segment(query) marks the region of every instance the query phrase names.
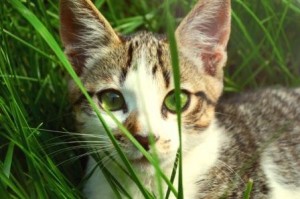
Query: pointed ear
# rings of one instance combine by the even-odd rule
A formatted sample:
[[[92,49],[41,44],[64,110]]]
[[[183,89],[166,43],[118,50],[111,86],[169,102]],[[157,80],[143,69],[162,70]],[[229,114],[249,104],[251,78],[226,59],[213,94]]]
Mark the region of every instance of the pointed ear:
[[[176,30],[176,37],[180,51],[197,66],[207,74],[215,77],[222,78],[222,69],[227,59],[226,48],[229,39],[230,31],[231,11],[230,4],[230,0],[200,0],[193,9],[184,19]]]
[[[74,68],[76,72],[80,75],[87,63],[89,58],[90,58],[97,54],[101,55],[101,49],[103,52],[105,48],[116,43],[120,43],[120,39],[111,26],[107,21],[101,14],[93,4],[90,0],[60,0],[60,34],[63,44],[65,48],[65,52]]]

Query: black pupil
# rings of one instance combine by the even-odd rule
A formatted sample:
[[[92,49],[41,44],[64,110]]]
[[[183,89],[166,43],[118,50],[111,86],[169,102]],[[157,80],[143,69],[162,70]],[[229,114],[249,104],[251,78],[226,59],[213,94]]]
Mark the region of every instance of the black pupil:
[[[111,104],[118,104],[119,101],[120,103],[120,95],[119,95],[115,93],[111,93],[109,96]]]

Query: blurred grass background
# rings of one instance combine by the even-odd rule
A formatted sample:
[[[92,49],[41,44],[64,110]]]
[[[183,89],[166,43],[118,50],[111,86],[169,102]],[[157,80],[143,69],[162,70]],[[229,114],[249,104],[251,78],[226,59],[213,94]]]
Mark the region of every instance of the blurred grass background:
[[[63,145],[53,147],[52,143],[60,143],[68,141],[67,131],[75,131],[70,107],[67,96],[67,84],[68,74],[54,52],[48,45],[43,36],[43,31],[37,31],[22,15],[13,2],[18,2],[25,6],[24,12],[30,11],[39,19],[59,43],[59,37],[58,0],[3,0],[0,6],[0,130],[0,198],[81,198],[78,190],[81,186],[80,180],[83,172],[83,166],[77,157],[81,154],[81,150],[75,150],[77,146]],[[229,58],[226,69],[225,88],[226,93],[234,92],[274,85],[280,85],[292,87],[300,85],[300,4],[298,0],[232,0],[232,33],[228,48]],[[95,0],[95,4],[116,30],[122,33],[126,34],[140,30],[147,30],[160,33],[166,32],[162,0],[145,1],[135,0]],[[192,7],[197,0],[172,0],[172,8],[178,24],[182,18]],[[61,154],[56,151],[69,148],[73,150],[62,150]]]

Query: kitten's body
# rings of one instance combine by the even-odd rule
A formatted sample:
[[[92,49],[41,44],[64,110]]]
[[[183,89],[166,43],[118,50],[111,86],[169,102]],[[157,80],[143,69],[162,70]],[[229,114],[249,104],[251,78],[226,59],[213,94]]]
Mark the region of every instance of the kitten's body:
[[[254,183],[252,198],[267,198],[278,199],[283,197],[291,199],[300,198],[300,110],[299,106],[300,90],[268,89],[226,99],[219,100],[223,86],[223,67],[226,61],[226,47],[230,31],[230,0],[204,0],[199,2],[176,30],[176,36],[179,52],[181,89],[188,99],[182,111],[183,177],[184,196],[188,199],[201,198],[211,199],[218,198],[241,198],[249,179],[253,179]],[[176,114],[166,105],[166,99],[173,91],[174,87],[171,62],[168,42],[166,38],[144,32],[128,37],[119,37],[89,0],[61,0],[61,33],[68,57],[82,81],[127,157],[131,162],[143,185],[157,196],[155,170],[122,132],[114,121],[103,109],[103,93],[118,95],[126,103],[118,109],[111,109],[114,115],[149,153],[153,154],[153,149],[148,140],[149,133],[155,138],[155,149],[163,172],[170,177],[179,144],[178,128]],[[97,116],[78,88],[71,83],[70,92],[79,131],[83,134],[85,140],[101,154],[106,151],[120,161],[110,140]],[[98,167],[85,186],[84,191],[89,199],[115,198],[115,196],[109,184]],[[104,157],[104,165],[124,187],[133,198],[143,198],[136,184],[125,175],[114,162]],[[96,164],[90,156],[87,171],[93,170]],[[176,177],[173,185],[177,185]]]
[[[214,188],[206,187],[208,191],[218,192],[219,187],[225,187],[233,181],[233,183],[238,183],[229,195],[229,198],[242,198],[245,185],[250,177],[254,182],[254,186],[251,198],[300,198],[300,136],[300,109],[299,105],[300,97],[300,89],[286,89],[279,88],[275,89],[267,89],[235,96],[227,99],[221,100],[217,109],[217,116],[220,126],[226,129],[225,133],[231,140],[222,147],[219,159],[222,163],[214,168],[207,179],[213,179],[213,177],[220,176],[212,181],[216,181]]]
[[[242,198],[249,179],[253,179],[255,184],[251,193],[252,198],[262,199],[266,198],[279,199],[300,199],[300,138],[299,134],[300,130],[300,89],[281,89],[267,89],[236,96],[221,99],[217,109],[217,119],[211,129],[201,133],[210,137],[205,146],[201,145],[199,148],[184,155],[184,178],[191,180],[187,183],[184,182],[185,198],[202,198],[217,199],[222,197],[234,199]],[[96,174],[92,176],[85,189],[86,193],[90,194],[90,198],[108,198],[113,198],[114,194],[99,169]],[[143,170],[139,175],[146,186],[156,193],[155,178],[152,172],[149,176]],[[141,194],[138,190],[135,184],[129,181],[125,181],[129,190],[133,189],[132,193],[136,193],[133,198],[142,198]],[[91,158],[88,166],[93,169],[95,162]],[[165,171],[168,175],[173,164],[170,164]],[[103,187],[96,186],[100,184],[107,185]]]

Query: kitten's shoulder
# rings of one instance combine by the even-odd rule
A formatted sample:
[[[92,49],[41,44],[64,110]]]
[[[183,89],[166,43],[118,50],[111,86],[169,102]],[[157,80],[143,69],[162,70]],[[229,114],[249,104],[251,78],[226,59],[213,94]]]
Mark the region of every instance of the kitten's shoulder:
[[[280,96],[285,99],[283,100],[286,101],[290,101],[289,96],[293,96],[299,99],[300,95],[300,88],[287,88],[279,86],[275,87],[263,88],[262,89],[254,90],[250,90],[239,93],[227,93],[223,95],[220,99],[219,103],[219,107],[221,107],[224,105],[233,104],[237,104],[254,103],[259,105],[264,97],[268,99],[271,100],[272,97],[276,96]]]
[[[260,89],[256,91],[247,91],[242,93],[234,94],[226,94],[220,98],[217,108],[217,117],[221,120],[225,119],[223,114],[230,115],[247,115],[250,113],[254,116],[247,119],[251,120],[255,116],[261,115],[262,117],[267,116],[270,118],[274,117],[275,118],[279,116],[283,119],[287,119],[281,117],[285,115],[295,119],[299,117],[300,109],[299,105],[300,101],[300,88],[290,88],[277,87],[273,88]]]
[[[239,94],[227,95],[220,99],[219,103],[216,109],[216,115],[220,124],[226,128],[229,131],[240,136],[246,132],[253,137],[258,144],[268,142],[270,136],[276,134],[276,132],[289,132],[285,135],[291,135],[296,137],[300,137],[297,132],[297,129],[300,128],[300,89],[289,89],[279,87],[281,88],[273,88],[261,89],[257,91],[252,91]]]
[[[245,175],[245,179],[251,178],[255,180],[254,185],[254,195],[258,195],[262,193],[266,195],[271,194],[272,198],[279,198],[284,193],[296,193],[295,197],[290,198],[297,198],[300,194],[300,119],[300,89],[274,88],[267,88],[243,93],[223,96],[220,100],[216,110],[216,114],[219,124],[226,129],[226,134],[230,137],[230,141],[224,148],[221,153],[221,161],[231,166],[233,170],[238,171],[243,168],[241,163],[251,162]],[[243,188],[240,185],[239,189]]]

